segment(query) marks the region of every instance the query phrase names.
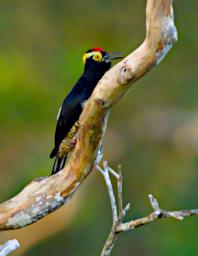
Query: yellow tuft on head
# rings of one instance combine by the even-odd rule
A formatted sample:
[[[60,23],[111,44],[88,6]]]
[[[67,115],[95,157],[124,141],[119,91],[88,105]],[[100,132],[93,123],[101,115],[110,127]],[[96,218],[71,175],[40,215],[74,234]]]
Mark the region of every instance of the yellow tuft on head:
[[[83,56],[83,64],[87,63],[86,62],[87,56],[86,52]]]

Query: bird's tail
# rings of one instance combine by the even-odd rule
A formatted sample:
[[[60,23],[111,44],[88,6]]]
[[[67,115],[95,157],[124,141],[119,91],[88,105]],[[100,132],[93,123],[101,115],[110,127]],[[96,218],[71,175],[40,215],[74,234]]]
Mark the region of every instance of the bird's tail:
[[[67,158],[67,156],[61,157],[56,156],[55,161],[53,166],[51,175],[52,175],[58,172],[62,169],[63,169],[64,166]]]

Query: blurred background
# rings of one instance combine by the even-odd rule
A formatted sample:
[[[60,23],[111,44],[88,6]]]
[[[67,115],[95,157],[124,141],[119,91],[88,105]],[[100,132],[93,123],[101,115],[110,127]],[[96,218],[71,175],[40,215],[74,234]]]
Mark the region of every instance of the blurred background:
[[[136,48],[144,39],[145,31],[145,12],[146,0],[122,0],[86,0],[82,1],[50,0],[20,0],[16,1],[4,0],[0,4],[0,96],[0,160],[1,164],[0,181],[0,200],[4,201],[17,193],[29,182],[36,177],[50,175],[53,161],[48,158],[53,145],[56,114],[63,99],[83,71],[82,56],[87,49],[98,46],[103,47],[109,51],[122,51],[126,54]],[[150,192],[158,198],[162,208],[169,209],[197,208],[198,180],[198,54],[198,34],[196,30],[198,22],[197,10],[198,2],[194,0],[184,1],[174,0],[176,21],[179,33],[179,40],[171,52],[162,63],[135,84],[132,88],[112,110],[107,131],[104,140],[104,157],[114,169],[119,164],[123,165],[124,183],[124,202],[131,202],[132,208],[127,219],[143,216],[151,211],[147,197]],[[11,255],[33,256],[38,255],[70,255],[75,256],[84,255],[88,256],[99,255],[110,229],[112,220],[108,195],[101,175],[94,170],[74,196],[70,203],[49,216],[33,225],[17,231],[0,232],[0,245],[8,239],[17,238],[21,243],[21,248]],[[182,223],[172,220],[162,220],[121,235],[118,240],[112,254],[116,256],[134,255],[149,256],[197,255],[198,219],[194,217],[185,219]]]

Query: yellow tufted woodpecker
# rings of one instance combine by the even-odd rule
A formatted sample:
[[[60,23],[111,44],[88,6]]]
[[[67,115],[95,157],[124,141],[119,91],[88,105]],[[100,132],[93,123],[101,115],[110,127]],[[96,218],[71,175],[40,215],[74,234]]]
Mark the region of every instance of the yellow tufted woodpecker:
[[[83,55],[84,71],[79,79],[70,92],[65,98],[59,111],[56,128],[55,135],[55,145],[50,155],[50,158],[56,157],[52,170],[52,174],[56,173],[63,168],[67,157],[67,152],[71,145],[71,140],[74,136],[77,131],[78,127],[78,120],[83,108],[83,104],[91,95],[95,87],[106,71],[110,69],[111,65],[111,61],[115,59],[122,58],[121,53],[107,53],[104,49],[100,48],[92,48]]]

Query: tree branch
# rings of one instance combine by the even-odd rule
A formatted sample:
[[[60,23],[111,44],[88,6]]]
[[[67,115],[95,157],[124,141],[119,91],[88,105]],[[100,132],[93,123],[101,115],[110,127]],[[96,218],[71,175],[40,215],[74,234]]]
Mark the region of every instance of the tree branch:
[[[20,245],[18,241],[15,238],[14,240],[10,240],[6,242],[2,245],[0,245],[0,256],[6,256],[17,249]]]
[[[77,137],[77,142],[74,150],[67,164],[64,169],[55,175],[43,178],[39,178],[33,181],[28,185],[16,196],[0,205],[0,230],[21,228],[32,223],[54,211],[68,201],[82,182],[92,170],[100,142],[103,136],[103,125],[105,117],[110,109],[128,90],[135,82],[149,71],[163,59],[177,39],[177,34],[173,19],[172,0],[148,0],[146,14],[146,38],[139,48],[137,49],[108,71],[99,82],[87,103],[86,103],[80,118],[80,128]]]
[[[113,189],[110,179],[109,174],[109,170],[107,164],[107,162],[104,162],[103,167],[104,165],[104,169],[102,169],[98,164],[96,167],[97,171],[98,169],[104,177],[105,179],[106,185],[108,188],[109,196],[111,204],[113,220],[114,225],[116,222],[117,224],[118,218],[116,203]]]
[[[128,203],[125,209],[120,212],[116,217],[113,214],[113,224],[101,254],[101,256],[109,256],[114,246],[119,233],[127,231],[132,230],[161,218],[173,218],[181,221],[186,217],[196,215],[198,215],[198,209],[187,210],[175,211],[169,211],[161,209],[157,200],[151,193],[148,197],[152,208],[153,208],[153,212],[146,216],[124,223],[122,221],[130,207]],[[122,194],[120,190],[122,186],[121,182],[122,178],[121,171],[118,175],[114,170],[113,176],[117,178],[118,190],[118,208],[116,202],[112,188],[111,180],[109,174],[112,174],[112,170],[105,161],[104,168],[103,170],[100,166],[96,166],[97,170],[99,170],[102,174],[105,180],[107,187],[109,195],[112,194],[109,196],[112,210],[116,208],[115,212],[118,211],[117,208],[120,209],[120,201],[122,204]],[[114,220],[117,219],[117,222]]]

